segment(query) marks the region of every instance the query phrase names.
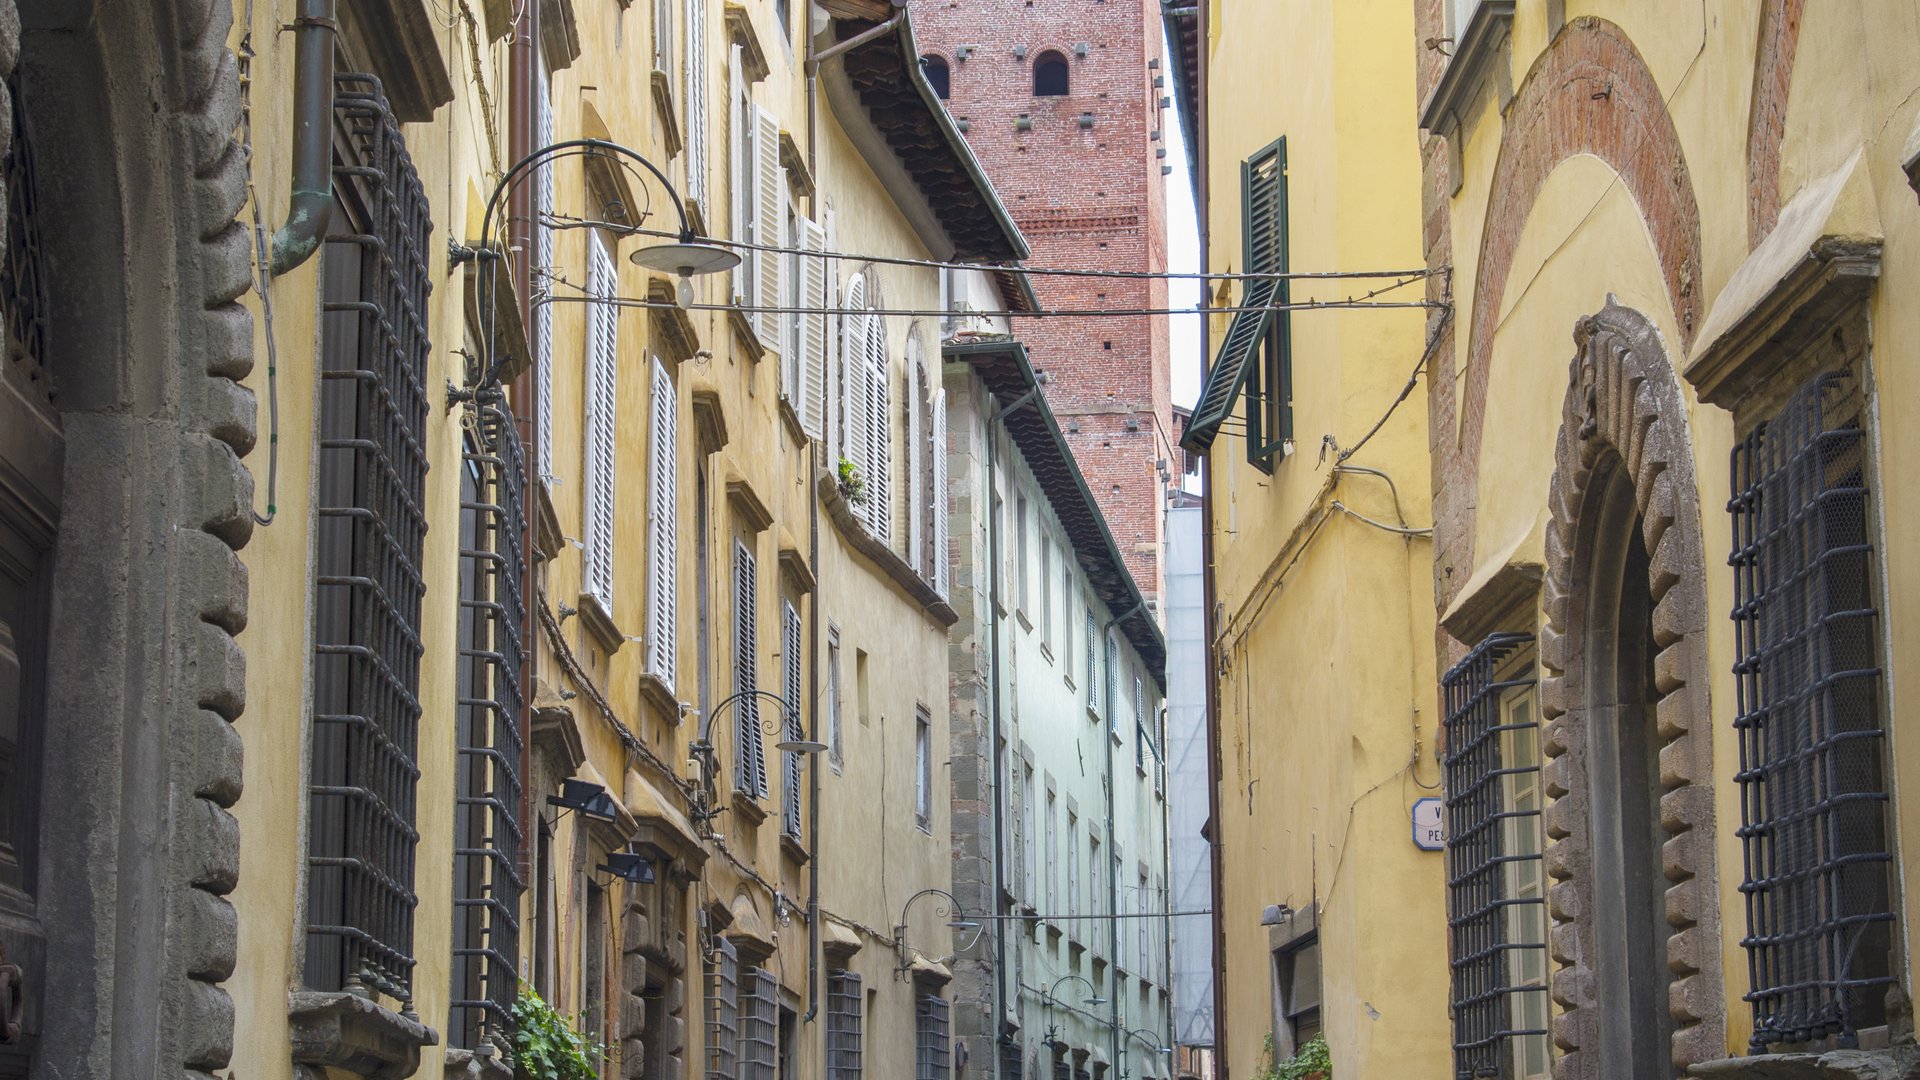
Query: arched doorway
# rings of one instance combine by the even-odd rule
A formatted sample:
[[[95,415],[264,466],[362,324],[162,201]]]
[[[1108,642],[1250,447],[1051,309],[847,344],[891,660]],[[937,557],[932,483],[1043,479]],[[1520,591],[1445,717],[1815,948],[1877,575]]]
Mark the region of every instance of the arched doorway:
[[[1541,645],[1544,778],[1553,801],[1546,811],[1554,960],[1553,995],[1565,1010],[1554,1021],[1557,1078],[1675,1077],[1688,1065],[1723,1055],[1712,835],[1705,629],[1704,552],[1684,400],[1656,328],[1643,315],[1610,301],[1602,311],[1579,322],[1553,475]]]

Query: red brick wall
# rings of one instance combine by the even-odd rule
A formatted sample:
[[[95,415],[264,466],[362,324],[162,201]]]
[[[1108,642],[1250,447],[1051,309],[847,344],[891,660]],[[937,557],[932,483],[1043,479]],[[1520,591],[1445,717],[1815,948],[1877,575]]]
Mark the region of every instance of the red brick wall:
[[[967,139],[1032,248],[1034,266],[1091,269],[1162,270],[1166,267],[1164,184],[1156,151],[1167,143],[1152,136],[1175,115],[1158,101],[1173,90],[1151,85],[1166,72],[1155,0],[912,0],[914,31],[923,51],[947,58],[952,78],[951,114],[968,122]],[[1044,391],[1144,595],[1159,597],[1163,489],[1156,466],[1164,459],[1176,480],[1169,382],[1168,320],[1160,315],[1018,320],[1015,327],[1037,368],[1052,377]],[[1032,279],[1043,309],[1164,309],[1164,281],[1040,276]],[[1068,97],[1034,97],[1031,64],[1047,48],[1065,55],[1072,75]],[[1030,132],[1015,129],[1022,113],[1033,121]],[[1090,130],[1079,126],[1082,113],[1094,116]],[[958,58],[963,45],[973,47],[969,59]]]

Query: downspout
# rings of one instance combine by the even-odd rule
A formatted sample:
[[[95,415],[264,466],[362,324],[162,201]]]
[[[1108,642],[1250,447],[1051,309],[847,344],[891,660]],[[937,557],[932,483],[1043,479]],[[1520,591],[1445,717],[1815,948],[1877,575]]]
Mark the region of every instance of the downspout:
[[[820,788],[819,753],[808,759],[808,835],[812,838],[813,848],[808,864],[808,944],[807,991],[808,1007],[801,1021],[803,1025],[812,1023],[819,1010],[821,935],[819,897],[819,877],[822,854],[819,827]],[[819,571],[819,498],[809,494],[809,558],[816,575],[809,615],[808,701],[814,703],[813,729],[807,737],[815,742],[823,741],[818,705],[819,699],[820,634],[822,589],[817,578]],[[809,443],[807,453],[811,464],[812,447]]]
[[[532,96],[538,69],[532,46],[538,4],[526,4],[520,18],[514,23],[510,52],[512,66],[509,84],[509,157],[517,162],[533,149]],[[532,821],[537,812],[532,782],[532,705],[538,672],[538,645],[533,635],[522,634],[528,645],[521,660],[522,674],[521,746],[518,768],[522,778],[520,816],[523,823]],[[523,449],[533,444],[534,387],[529,366],[509,384],[515,428]],[[514,294],[523,326],[531,326],[530,259],[515,259],[510,262]],[[534,545],[522,538],[521,612],[530,613],[534,610],[537,561]],[[532,520],[530,508],[537,496],[542,464],[524,450],[523,519]],[[522,184],[509,197],[509,221],[525,220],[525,209],[531,198]],[[532,857],[531,844],[523,844],[520,856],[522,880],[531,881]],[[508,230],[509,244],[513,243],[511,225]]]
[[[1110,944],[1108,956],[1110,966],[1118,961],[1120,910],[1118,870],[1109,856],[1107,870],[1109,881],[1109,901],[1108,920]],[[1115,760],[1118,748],[1111,739],[1103,739],[1106,762],[1106,831],[1110,849],[1118,843],[1115,825]],[[1111,998],[1112,1070],[1122,1070],[1123,1039],[1121,1033],[1119,993],[1113,992]],[[1109,732],[1117,727],[1118,719],[1113,712],[1113,691],[1115,679],[1110,658],[1102,657],[1107,660],[1103,697]],[[1114,626],[1144,611],[1145,600],[1141,599],[1125,612],[1105,621],[1099,647],[1105,652]]]
[[[999,785],[1003,719],[1001,664],[1001,591],[1004,585],[1001,575],[999,516],[992,511],[994,488],[997,481],[997,443],[994,427],[1002,424],[1014,413],[1030,404],[1041,392],[1036,385],[997,412],[988,422],[985,434],[988,496],[989,622],[991,697],[990,739],[994,760],[994,785]],[[1002,1018],[1006,1010],[1007,991],[1006,980],[1007,965],[1005,932],[995,933],[996,959],[994,1013],[992,1025],[995,1052],[992,1059],[992,1077],[1000,1078],[1001,1056],[998,1051]],[[997,791],[993,803],[993,827],[995,847],[993,892],[996,915],[999,907],[999,885],[1003,869],[999,864],[1004,851],[1003,794]]]
[[[300,0],[294,23],[296,62],[291,191],[286,221],[272,236],[270,274],[278,277],[302,265],[318,250],[331,214],[331,149],[333,82],[333,53],[338,26],[334,0]]]

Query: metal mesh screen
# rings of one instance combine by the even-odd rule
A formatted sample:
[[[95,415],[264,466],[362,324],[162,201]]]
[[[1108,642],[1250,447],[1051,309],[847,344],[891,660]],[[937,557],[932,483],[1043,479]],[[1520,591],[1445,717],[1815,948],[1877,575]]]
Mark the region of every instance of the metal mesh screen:
[[[935,995],[927,994],[918,998],[916,1010],[916,1080],[949,1080],[951,1074],[950,1055],[950,1004],[944,999]]]
[[[829,1080],[860,1080],[863,1074],[863,1022],[864,1010],[862,980],[858,974],[842,970],[829,972],[826,982],[826,1049]]]
[[[775,1080],[778,1072],[778,984],[774,975],[764,968],[749,967],[740,976],[739,1047],[739,1080]]]
[[[461,505],[461,563],[454,882],[454,936],[450,1044],[469,1049],[491,1040],[503,1053],[511,1050],[512,1006],[517,995],[518,901],[524,886],[518,867],[522,843],[520,759],[522,744],[523,568],[526,531],[523,496],[527,466],[511,415],[494,389],[470,406],[477,436],[465,444]]]
[[[1544,958],[1543,896],[1514,894],[1515,870],[1538,870],[1540,856],[1537,844],[1516,844],[1518,826],[1536,829],[1540,808],[1515,806],[1513,780],[1536,778],[1540,767],[1530,752],[1523,760],[1503,761],[1504,748],[1519,734],[1528,748],[1538,724],[1530,711],[1517,720],[1502,705],[1509,691],[1533,685],[1532,670],[1503,679],[1498,676],[1503,664],[1533,641],[1530,634],[1510,633],[1488,636],[1442,678],[1445,719],[1445,821],[1452,1008],[1454,1019],[1454,1076],[1460,1078],[1505,1076],[1511,1038],[1544,1036],[1546,1030],[1520,1024],[1529,1011],[1517,1007],[1516,996],[1537,996],[1544,1005],[1546,988],[1517,981],[1515,960],[1524,952]]]
[[[1831,372],[1803,385],[1774,418],[1757,427],[1732,454],[1734,543],[1737,713],[1746,905],[1755,1050],[1834,1036],[1849,1046],[1858,1030],[1884,1021],[1881,988],[1892,982],[1888,959],[1891,913],[1876,639],[1861,389],[1853,374]]]
[[[422,446],[427,409],[423,380],[430,347],[427,331],[429,206],[396,125],[372,76],[347,74],[336,78],[335,119],[347,148],[334,168],[335,210],[323,259],[322,385],[318,413],[315,664],[311,772],[306,984],[318,989],[339,989],[355,981],[410,1003],[414,890],[416,752],[422,579],[418,569],[426,526],[421,502],[427,466]]]
[[[738,1080],[738,966],[736,950],[731,943],[721,940],[715,946],[706,969],[706,1013],[705,1080]]]

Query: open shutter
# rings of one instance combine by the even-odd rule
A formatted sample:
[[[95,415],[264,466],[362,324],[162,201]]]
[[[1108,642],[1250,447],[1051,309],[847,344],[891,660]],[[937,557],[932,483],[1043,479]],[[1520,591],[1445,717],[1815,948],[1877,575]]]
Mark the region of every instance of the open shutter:
[[[546,224],[555,209],[555,183],[551,161],[535,165],[534,265],[529,276],[535,341],[537,396],[535,415],[538,474],[549,482],[555,473],[553,441],[553,345],[551,269],[554,261],[553,231]],[[533,89],[534,139],[540,148],[555,141],[549,84],[544,62],[539,60]]]
[[[922,402],[924,391],[924,367],[917,362],[917,351],[910,336],[907,369],[907,390],[903,407],[907,451],[905,465],[908,479],[903,491],[907,560],[924,578],[930,577],[930,569],[926,564],[924,548],[925,535],[923,519],[925,500],[922,471],[925,454]]]
[[[779,124],[767,110],[751,106],[754,129],[752,154],[754,206],[752,212],[751,240],[763,248],[784,248],[784,186],[779,155]],[[783,274],[786,261],[777,251],[756,251],[754,297],[762,308],[784,307]],[[776,355],[784,355],[791,349],[784,332],[788,317],[780,312],[763,310],[755,312],[754,327],[761,344]]]
[[[932,466],[931,517],[933,572],[936,591],[943,597],[950,596],[951,567],[948,478],[948,445],[946,392],[943,386],[933,393],[931,449]]]
[[[811,310],[801,317],[803,332],[799,335],[804,347],[797,363],[802,383],[802,406],[799,412],[803,429],[813,439],[823,439],[823,420],[827,392],[826,364],[829,351],[827,305],[828,260],[823,256],[827,250],[825,230],[812,220],[802,220],[801,225],[801,247],[806,253],[799,260],[800,306]]]
[[[797,742],[805,738],[801,717],[803,699],[801,674],[802,656],[801,620],[792,603],[782,603],[782,621],[783,696],[785,705],[784,730],[786,740]],[[800,753],[784,753],[783,797],[784,801],[784,831],[798,841],[803,837],[801,810],[802,761]]]
[[[1286,281],[1268,278],[1249,280],[1210,369],[1183,438],[1183,446],[1200,452],[1207,449],[1232,411],[1251,370],[1260,358],[1260,346],[1275,323],[1276,315],[1268,306],[1286,304],[1291,296]],[[1247,273],[1282,273],[1288,271],[1286,149],[1284,137],[1242,164],[1243,257]],[[1281,347],[1288,347],[1285,312],[1281,312]],[[1268,393],[1284,392],[1285,387],[1270,387]]]
[[[751,200],[751,146],[752,140],[751,107],[742,73],[742,48],[734,44],[729,51],[729,186],[730,238],[739,242],[751,242],[749,229]],[[742,263],[731,272],[732,294],[735,303],[748,304],[752,302],[754,252],[749,248],[739,248]]]
[[[870,313],[866,340],[867,364],[865,393],[866,415],[865,445],[867,482],[867,523],[874,536],[884,541],[892,537],[890,372],[887,356],[887,333],[884,318],[876,313]]]
[[[735,691],[740,694],[757,689],[757,592],[756,559],[744,544],[735,544]],[[756,798],[763,798],[767,791],[764,754],[761,737],[757,696],[748,694],[735,703],[737,760],[736,788]]]
[[[616,296],[616,272],[610,252],[597,233],[589,233],[588,294],[595,302],[588,305],[586,433],[584,571],[585,591],[595,598],[609,615],[612,611],[612,584],[614,528],[614,414],[617,358],[618,310],[611,302]]]
[[[646,645],[647,671],[662,681],[671,693],[674,683],[677,594],[676,558],[677,544],[676,513],[677,399],[673,383],[660,359],[655,356],[652,366],[652,408],[649,455],[648,594],[650,609]]]
[[[711,213],[707,182],[708,156],[708,121],[707,114],[708,76],[705,29],[707,0],[686,0],[685,89],[687,120],[686,144],[688,148],[686,189],[690,200],[698,204],[704,217]]]
[[[865,454],[865,401],[866,341],[871,317],[864,311],[865,293],[863,276],[856,274],[849,282],[840,317],[842,332],[839,366],[840,384],[836,387],[831,404],[840,420],[838,427],[839,444],[835,448],[836,455],[857,465],[864,474],[867,464]]]

